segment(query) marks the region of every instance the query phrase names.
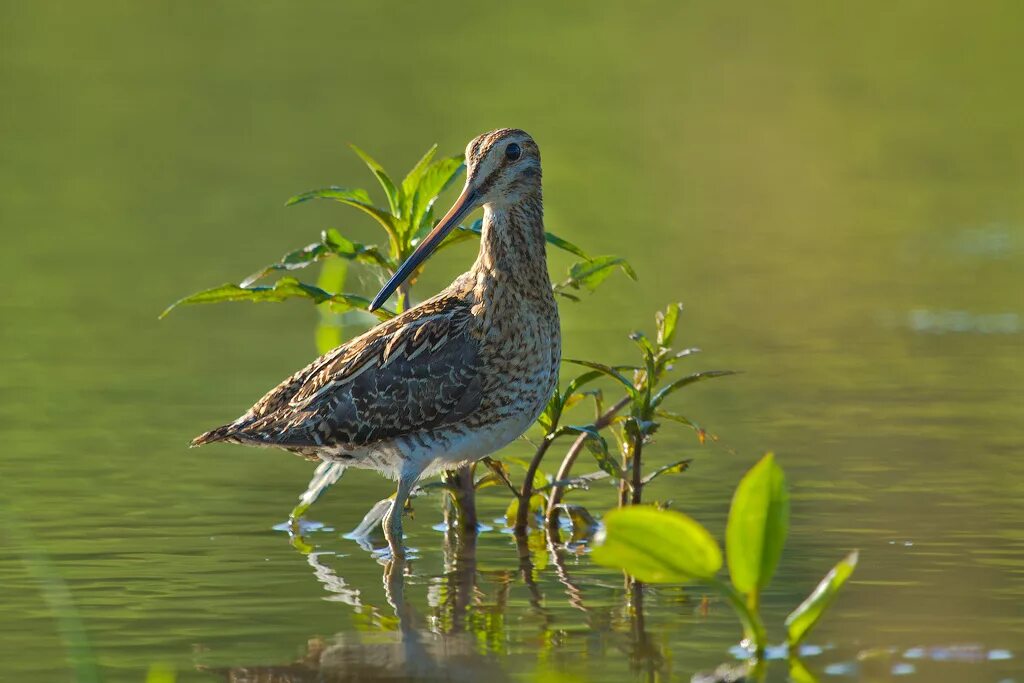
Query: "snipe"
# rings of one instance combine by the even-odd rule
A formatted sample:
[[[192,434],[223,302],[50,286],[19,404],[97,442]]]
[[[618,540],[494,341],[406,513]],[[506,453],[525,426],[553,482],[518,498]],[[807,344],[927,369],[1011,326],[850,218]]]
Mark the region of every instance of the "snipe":
[[[282,448],[322,462],[310,491],[314,496],[349,467],[374,469],[398,481],[397,492],[383,527],[393,554],[401,554],[401,515],[414,484],[424,476],[482,458],[505,446],[525,431],[541,412],[557,381],[560,353],[559,319],[546,264],[539,147],[526,132],[514,129],[501,129],[476,137],[466,148],[467,181],[459,199],[374,299],[372,309],[381,306],[463,219],[482,205],[484,214],[480,252],[473,266],[437,295],[322,356],[278,385],[237,420],[195,438],[193,446],[219,441]]]

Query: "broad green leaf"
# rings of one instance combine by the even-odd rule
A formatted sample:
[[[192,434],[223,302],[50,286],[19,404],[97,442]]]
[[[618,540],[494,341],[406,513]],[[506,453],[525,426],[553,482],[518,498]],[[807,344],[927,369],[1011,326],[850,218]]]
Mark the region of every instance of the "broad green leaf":
[[[229,283],[193,294],[178,301],[167,308],[160,316],[161,319],[177,306],[185,304],[213,303],[229,301],[278,302],[291,298],[306,298],[318,303],[329,303],[334,310],[340,311],[356,309],[368,309],[369,299],[357,295],[341,294],[332,294],[314,286],[302,283],[292,277],[284,277],[272,286],[260,286],[245,288]],[[393,312],[388,311],[376,317],[385,320],[394,316]]]
[[[669,305],[664,313],[660,312],[656,313],[656,318],[658,330],[657,341],[658,345],[662,347],[669,347],[671,346],[682,305],[681,303],[675,303]]]
[[[364,189],[353,190],[336,187],[329,187],[303,193],[292,197],[286,202],[286,206],[294,205],[312,199],[330,199],[360,210],[372,217],[382,226],[396,248],[400,243],[400,232],[398,223],[393,215],[374,206]]]
[[[853,551],[833,567],[813,591],[787,618],[785,622],[788,633],[788,644],[791,649],[796,647],[816,624],[838,593],[841,588],[852,574],[858,562],[859,556],[858,551]]]
[[[686,471],[692,461],[691,459],[685,459],[674,463],[660,467],[644,477],[641,482],[644,486],[664,474],[682,473]]]
[[[584,252],[580,247],[550,232],[545,232],[545,239],[547,243],[558,248],[573,254],[589,261],[592,258]]]
[[[596,370],[614,379],[624,386],[631,396],[635,396],[637,392],[632,382],[631,382],[617,370],[610,366],[604,364],[588,361],[573,359],[563,359],[563,362],[576,364]]]
[[[733,584],[739,592],[750,595],[755,593],[768,584],[780,559],[788,530],[789,512],[789,498],[784,473],[774,460],[773,454],[768,453],[744,475],[734,494],[727,523],[726,544],[729,572]]]
[[[393,181],[380,164],[356,145],[351,144],[350,147],[363,161],[375,176],[386,194],[391,212],[395,217],[399,217],[401,213],[401,204],[402,200],[400,192]]]
[[[664,399],[679,389],[697,382],[717,377],[738,374],[736,371],[722,370],[713,370],[695,373],[676,380],[667,385],[656,393],[651,401],[651,406],[657,408]]]
[[[679,512],[657,509],[650,506],[637,505],[611,511],[604,517],[604,529],[597,535],[592,552],[593,560],[599,564],[623,569],[641,581],[652,583],[669,583],[712,579],[722,566],[722,555],[718,544],[707,530],[691,518]]]

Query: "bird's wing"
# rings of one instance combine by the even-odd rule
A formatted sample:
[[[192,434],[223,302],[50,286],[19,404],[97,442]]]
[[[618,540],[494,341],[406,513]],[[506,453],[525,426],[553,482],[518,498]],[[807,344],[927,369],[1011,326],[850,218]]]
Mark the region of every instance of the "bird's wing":
[[[427,302],[332,351],[287,380],[257,403],[234,428],[235,435],[278,445],[314,447],[333,445],[364,445],[406,434],[433,429],[465,418],[480,406],[481,390],[479,342],[472,333],[470,305],[458,299],[444,298]]]

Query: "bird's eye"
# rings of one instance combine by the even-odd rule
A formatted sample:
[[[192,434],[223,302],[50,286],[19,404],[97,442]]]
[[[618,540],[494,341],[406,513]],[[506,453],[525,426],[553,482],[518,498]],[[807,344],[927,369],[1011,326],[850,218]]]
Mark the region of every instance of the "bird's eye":
[[[507,146],[505,150],[506,158],[512,161],[518,160],[521,156],[522,151],[519,145],[515,143],[512,143]]]

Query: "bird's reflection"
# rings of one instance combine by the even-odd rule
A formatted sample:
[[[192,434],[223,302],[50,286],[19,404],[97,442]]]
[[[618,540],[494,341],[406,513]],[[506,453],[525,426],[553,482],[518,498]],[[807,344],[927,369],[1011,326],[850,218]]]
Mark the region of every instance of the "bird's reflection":
[[[409,560],[382,558],[384,593],[387,607],[376,608],[362,601],[360,592],[323,561],[325,553],[308,552],[306,558],[317,580],[330,595],[329,599],[349,605],[383,628],[369,634],[347,631],[330,638],[309,640],[305,656],[283,665],[233,667],[214,671],[233,683],[277,683],[418,682],[499,682],[507,680],[495,655],[481,654],[477,637],[468,627],[469,613],[477,598],[476,535],[452,529],[444,535],[445,573],[439,578],[430,614],[423,619],[405,592],[412,568]]]
[[[542,640],[551,644],[545,663],[556,670],[579,669],[580,657],[625,655],[636,678],[653,682],[671,674],[671,658],[666,658],[657,639],[650,637],[644,618],[644,588],[638,584],[627,585],[625,592],[607,583],[577,582],[569,570],[579,558],[579,546],[566,546],[542,530],[517,538],[508,569],[479,570],[476,533],[454,524],[446,529],[442,545],[444,570],[432,577],[413,572],[413,560],[373,553],[383,568],[384,603],[372,605],[360,590],[335,571],[331,552],[308,551],[304,558],[331,601],[349,605],[369,630],[347,630],[332,637],[311,639],[303,657],[281,665],[236,667],[214,670],[233,683],[263,683],[375,681],[487,681],[493,683],[509,680],[504,670],[516,638],[509,625],[519,629],[532,622]],[[586,628],[565,628],[565,606],[569,606]],[[508,612],[517,608],[531,615],[526,621]],[[513,599],[514,592],[525,589],[524,603]],[[410,586],[421,589],[426,582],[426,602],[419,589],[410,594]],[[625,599],[609,600],[609,593]]]

